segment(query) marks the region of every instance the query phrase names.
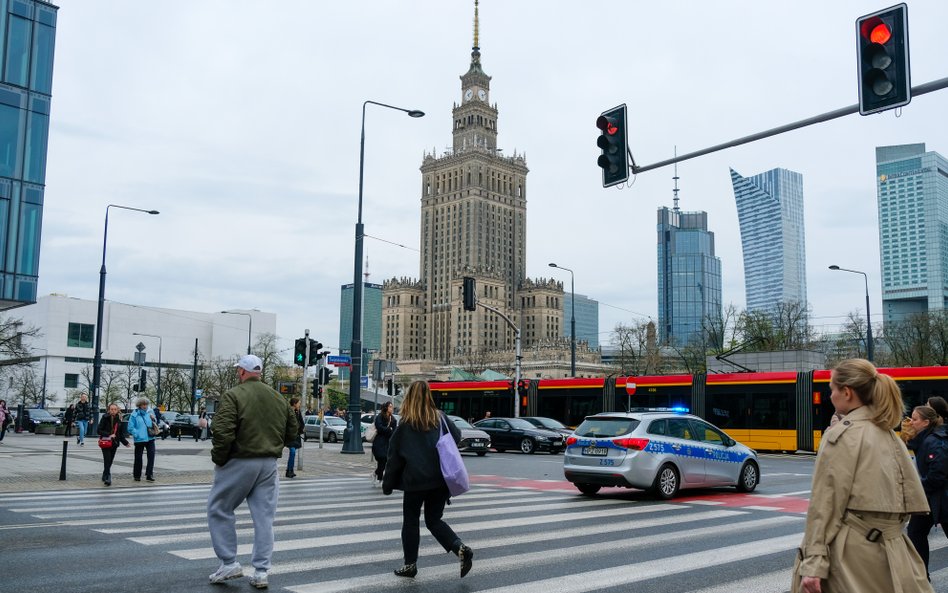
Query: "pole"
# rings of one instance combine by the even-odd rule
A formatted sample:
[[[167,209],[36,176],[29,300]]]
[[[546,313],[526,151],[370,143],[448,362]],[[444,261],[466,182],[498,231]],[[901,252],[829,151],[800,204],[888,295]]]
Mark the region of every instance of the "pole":
[[[42,408],[46,408],[47,379],[48,364],[48,351],[44,359],[44,372],[43,377],[42,400]]]
[[[197,388],[198,356],[198,340],[196,337],[195,340],[194,356],[192,370],[192,372],[190,406],[190,412],[193,416],[195,405],[195,401]],[[180,434],[179,439],[180,441]]]
[[[574,275],[571,269],[570,271],[571,277],[571,375],[574,379],[576,376],[576,338],[575,315],[575,294]]]
[[[516,387],[519,383],[521,376],[521,333],[520,328],[515,325],[503,312],[493,307],[477,302],[476,305],[493,312],[501,317],[515,332],[515,364],[514,417],[520,417],[520,401],[519,394],[516,393]]]
[[[323,449],[323,431],[322,427],[323,415],[322,380],[323,357],[319,357],[317,365],[317,374],[315,379],[317,382],[317,416],[319,425],[318,448]]]
[[[157,384],[156,388],[157,394],[157,401],[159,410],[162,404],[161,377],[162,345],[162,340],[159,336],[159,354],[158,359],[157,380]]]
[[[866,299],[867,321],[867,359],[873,363],[874,357],[873,338],[872,333],[870,309],[870,303],[868,283],[868,278],[867,274],[863,274],[866,282]]]

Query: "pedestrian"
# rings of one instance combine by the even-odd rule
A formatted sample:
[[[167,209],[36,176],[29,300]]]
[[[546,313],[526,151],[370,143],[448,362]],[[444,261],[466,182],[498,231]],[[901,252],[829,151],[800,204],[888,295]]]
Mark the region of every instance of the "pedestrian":
[[[4,439],[7,428],[12,422],[12,414],[7,408],[5,400],[0,399],[0,443]]]
[[[899,423],[905,409],[899,388],[891,377],[878,373],[872,363],[862,359],[843,360],[832,371],[830,381],[832,403],[843,419],[823,434],[815,464],[804,536],[794,564],[791,593],[842,593],[934,592],[925,576],[925,566],[903,530],[909,515],[929,513],[929,508],[921,482],[904,445],[893,430]]]
[[[279,490],[278,462],[283,450],[298,434],[296,417],[285,399],[260,380],[263,363],[257,356],[248,354],[241,357],[235,367],[240,384],[223,394],[216,412],[211,455],[215,465],[213,486],[208,497],[207,516],[213,548],[221,563],[217,571],[209,576],[210,583],[219,583],[244,576],[241,566],[237,560],[237,540],[234,510],[246,500],[254,527],[252,562],[254,572],[249,584],[259,589],[267,588],[274,541],[273,526]]]
[[[393,416],[393,402],[386,402],[382,404],[379,414],[374,417],[374,424],[376,431],[376,435],[373,440],[371,449],[374,457],[377,463],[377,466],[372,476],[373,480],[373,487],[381,487],[388,456],[390,439],[397,427],[398,421]]]
[[[289,452],[286,473],[286,478],[296,478],[294,466],[296,458],[296,450],[302,448],[302,437],[304,429],[303,417],[300,411],[301,403],[300,398],[294,397],[290,399],[289,404],[292,409],[298,425],[298,432],[294,441],[289,446]]]
[[[207,440],[208,435],[209,419],[205,408],[202,407],[199,412],[198,429],[195,435],[195,440]]]
[[[491,413],[488,409],[488,411],[485,411],[485,414],[483,419],[490,419],[491,417]]]
[[[86,393],[82,393],[78,402],[75,407],[75,421],[77,428],[77,444],[84,447],[84,442],[88,427],[89,422],[93,419],[93,412]]]
[[[448,501],[450,494],[441,471],[437,444],[443,429],[450,432],[456,443],[460,441],[460,431],[452,421],[447,420],[434,403],[428,384],[423,381],[415,381],[410,386],[401,407],[401,423],[390,439],[388,458],[383,479],[383,494],[390,495],[394,489],[403,490],[403,521],[401,536],[405,564],[394,572],[397,576],[416,577],[420,534],[419,529],[419,517],[423,505],[426,527],[446,551],[456,554],[460,560],[460,576],[464,577],[472,568],[473,550],[464,544],[442,517],[445,505]]]
[[[135,401],[136,409],[129,415],[127,429],[134,442],[133,479],[137,482],[141,481],[143,461],[143,453],[147,454],[147,464],[145,468],[145,477],[148,482],[154,482],[155,442],[155,436],[148,430],[157,425],[154,416],[149,410],[149,400],[145,397],[140,397]]]
[[[75,420],[75,404],[70,404],[64,413],[63,421],[65,426],[65,430],[64,435],[67,438],[71,438],[72,427]]]
[[[932,396],[927,400],[927,405],[935,410],[942,419],[944,423],[948,423],[948,402],[942,396]]]
[[[948,431],[937,411],[930,406],[918,406],[912,411],[911,421],[917,435],[908,443],[908,447],[914,451],[916,464],[923,488],[931,510],[930,514],[912,516],[908,523],[907,534],[924,563],[927,574],[929,565],[929,548],[928,535],[935,524],[944,524],[941,513],[948,510],[948,501],[943,502],[948,475]]]
[[[111,446],[105,448],[101,448],[103,456],[103,469],[102,480],[105,486],[111,486],[111,467],[120,444],[129,447],[130,445],[121,428],[122,417],[117,404],[113,403],[108,406],[108,413],[102,416],[100,419],[97,431],[100,439],[107,439],[111,440]]]

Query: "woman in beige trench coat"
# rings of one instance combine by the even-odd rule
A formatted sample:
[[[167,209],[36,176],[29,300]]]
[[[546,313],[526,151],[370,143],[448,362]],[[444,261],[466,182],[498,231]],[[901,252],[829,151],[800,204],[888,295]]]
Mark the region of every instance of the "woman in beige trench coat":
[[[905,446],[893,430],[899,423],[905,410],[900,391],[892,378],[878,373],[870,362],[860,359],[842,361],[833,371],[830,380],[832,404],[845,417],[824,434],[814,469],[812,491],[803,541],[797,553],[791,587],[793,593],[933,593],[922,561],[902,529],[911,514],[929,513],[929,507],[918,475]]]

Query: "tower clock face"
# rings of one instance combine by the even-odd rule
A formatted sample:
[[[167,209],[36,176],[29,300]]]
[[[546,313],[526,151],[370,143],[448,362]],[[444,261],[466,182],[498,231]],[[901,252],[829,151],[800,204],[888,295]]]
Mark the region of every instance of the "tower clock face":
[[[473,90],[469,89],[468,88],[465,92],[464,96],[465,100],[470,100],[473,96]]]
[[[482,101],[486,100],[486,98],[487,94],[485,90],[481,89],[478,92],[478,98]]]

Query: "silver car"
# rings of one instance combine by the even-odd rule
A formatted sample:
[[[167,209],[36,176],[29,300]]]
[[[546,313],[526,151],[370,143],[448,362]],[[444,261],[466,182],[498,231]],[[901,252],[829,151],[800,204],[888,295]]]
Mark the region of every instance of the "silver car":
[[[457,416],[447,415],[447,418],[454,422],[461,432],[461,440],[458,446],[460,452],[475,452],[479,456],[485,456],[491,446],[491,440],[489,435],[485,432],[475,427],[462,418]]]
[[[347,422],[340,418],[333,416],[324,416],[322,426],[323,440],[330,443],[334,443],[343,440],[343,436],[347,426]],[[304,429],[303,440],[311,439],[318,440],[320,431],[319,417],[315,416],[306,416],[304,420]]]
[[[604,486],[636,488],[650,490],[663,499],[673,498],[681,488],[734,486],[741,492],[752,492],[760,481],[760,470],[756,452],[734,440],[718,428],[695,416],[670,410],[658,410],[642,412],[610,412],[587,417],[567,440],[564,468],[565,477],[586,495],[593,495]]]

